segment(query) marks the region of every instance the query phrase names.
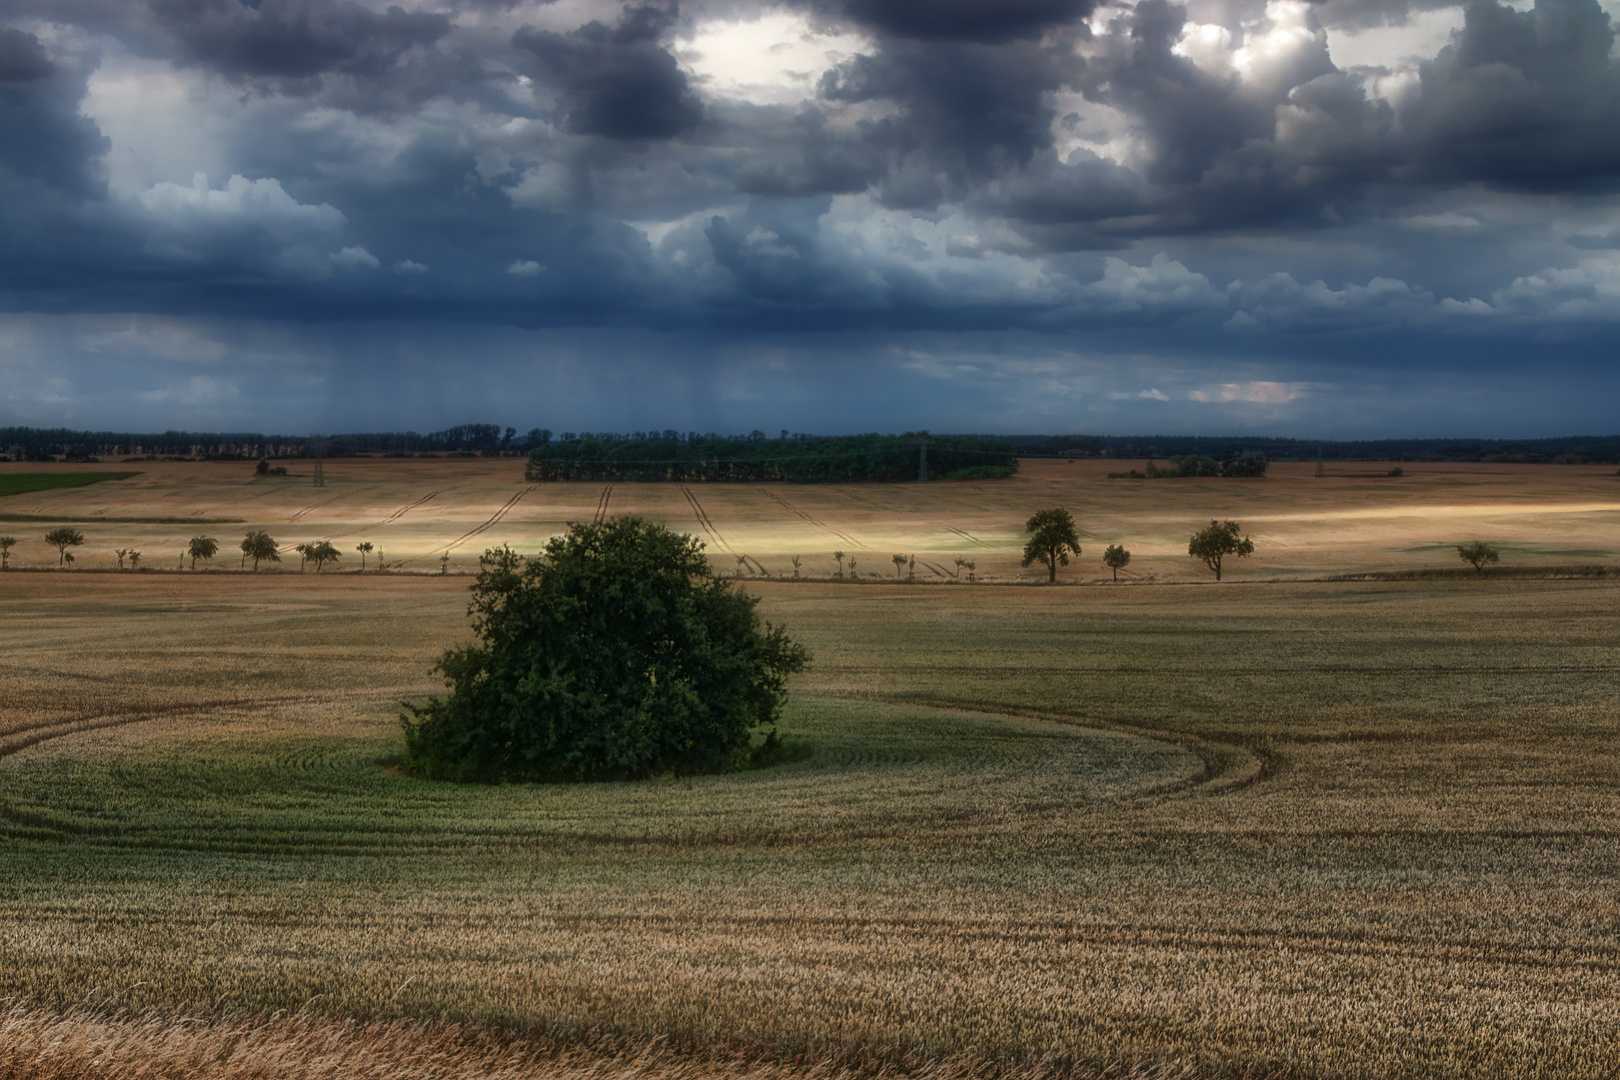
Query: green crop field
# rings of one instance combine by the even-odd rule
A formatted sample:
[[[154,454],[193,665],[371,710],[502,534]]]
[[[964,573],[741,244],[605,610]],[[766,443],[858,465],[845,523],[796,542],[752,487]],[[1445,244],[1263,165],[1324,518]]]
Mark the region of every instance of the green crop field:
[[[0,472],[0,497],[36,492],[82,487],[104,481],[125,479],[138,474],[132,472]]]
[[[660,1078],[904,1072],[925,1076],[1601,1077],[1620,1059],[1620,897],[1620,641],[1615,580],[1468,580],[990,589],[753,582],[763,612],[809,645],[814,664],[796,680],[784,730],[807,754],[792,765],[730,776],[574,787],[446,787],[397,775],[399,702],[435,691],[432,661],[465,634],[466,578],[43,573],[0,576],[0,1009],[0,1076],[588,1075]]]

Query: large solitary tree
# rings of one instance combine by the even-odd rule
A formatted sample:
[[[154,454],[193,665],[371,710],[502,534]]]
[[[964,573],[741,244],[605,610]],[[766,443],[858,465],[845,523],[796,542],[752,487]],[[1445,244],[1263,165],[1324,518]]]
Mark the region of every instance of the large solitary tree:
[[[48,544],[57,548],[59,552],[59,567],[64,566],[67,560],[67,548],[79,546],[84,543],[84,535],[78,531],[68,527],[59,527],[48,532],[45,536],[45,540]]]
[[[1026,523],[1026,531],[1031,535],[1025,546],[1021,565],[1027,567],[1036,562],[1043,562],[1049,568],[1049,582],[1055,582],[1057,567],[1068,565],[1070,554],[1078,556],[1081,552],[1076,526],[1070,513],[1066,509],[1056,508],[1036,512]]]
[[[1215,574],[1217,581],[1221,581],[1224,556],[1246,557],[1254,551],[1254,543],[1245,535],[1241,535],[1241,527],[1234,521],[1219,522],[1211,519],[1209,527],[1196,533],[1190,538],[1188,552],[1190,556],[1201,559]]]
[[[537,558],[523,559],[505,547],[485,553],[473,590],[474,644],[447,652],[439,665],[452,692],[405,716],[406,768],[428,778],[458,780],[568,781],[626,779],[723,771],[749,758],[753,733],[763,731],[773,747],[787,675],[804,667],[807,654],[780,629],[760,625],[754,599],[714,573],[696,540],[630,516],[599,523],[573,525]]]

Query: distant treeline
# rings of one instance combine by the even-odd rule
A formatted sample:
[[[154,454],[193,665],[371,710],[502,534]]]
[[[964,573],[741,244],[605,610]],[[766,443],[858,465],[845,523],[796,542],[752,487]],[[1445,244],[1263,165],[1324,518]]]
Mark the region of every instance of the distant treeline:
[[[98,432],[20,427],[0,428],[0,454],[15,460],[32,460],[140,457],[146,456],[236,460],[316,456],[340,457],[370,454],[456,453],[494,456],[503,453],[524,453],[550,439],[550,432],[535,428],[521,438],[514,428],[472,423],[430,433],[392,432],[313,436],[248,433],[166,431],[161,433]]]
[[[20,427],[0,428],[0,457],[38,460],[140,457],[151,456],[233,460],[294,457],[393,454],[523,455],[541,451],[544,460],[560,460],[559,447],[593,442],[622,449],[591,453],[600,462],[662,458],[667,465],[726,458],[756,462],[806,456],[807,444],[819,446],[807,456],[824,456],[831,467],[834,453],[855,453],[849,461],[871,460],[881,440],[892,440],[884,454],[894,458],[896,471],[907,439],[914,459],[917,435],[832,437],[795,435],[773,440],[758,432],[741,437],[667,431],[626,434],[564,432],[557,443],[548,429],[532,428],[522,435],[516,428],[490,424],[466,424],[424,434],[410,431],[307,436],[235,432],[185,432],[139,433]],[[1566,463],[1620,463],[1620,435],[1519,439],[1392,439],[1343,441],[1269,437],[1041,435],[934,436],[928,452],[930,476],[994,462],[993,457],[939,459],[956,447],[962,452],[1039,457],[1103,457],[1126,460],[1201,456],[1225,462],[1254,451],[1273,461],[1411,461]],[[648,452],[648,443],[681,447],[676,453]],[[643,444],[639,451],[622,448],[628,443]],[[827,479],[849,479],[833,471]]]
[[[1246,436],[1230,437],[1156,435],[1152,436],[998,436],[1026,456],[1103,456],[1115,459],[1206,457],[1228,462],[1248,452],[1258,453],[1272,461],[1353,461],[1567,463],[1620,463],[1620,436],[1576,436],[1535,439],[1396,439],[1341,441]]]
[[[925,433],[825,437],[800,434],[772,439],[757,431],[743,438],[666,432],[620,436],[564,434],[562,440],[531,449],[527,475],[532,481],[777,481],[802,482],[902,481],[918,479],[924,467],[929,478],[986,478],[1010,475],[1017,467],[1017,455],[1006,441],[974,436],[930,436]]]

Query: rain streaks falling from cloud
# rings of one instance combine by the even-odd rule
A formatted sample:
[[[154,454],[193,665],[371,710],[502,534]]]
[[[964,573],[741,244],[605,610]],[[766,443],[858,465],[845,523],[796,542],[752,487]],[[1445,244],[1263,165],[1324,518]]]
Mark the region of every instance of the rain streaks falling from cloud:
[[[1314,424],[1352,432],[1383,394],[1389,424],[1428,414],[1431,428],[1525,423],[1516,381],[1528,365],[1543,371],[1541,424],[1601,424],[1586,387],[1612,378],[1606,347],[1620,322],[1620,76],[1610,12],[1596,0],[1411,4],[1408,0],[1157,0],[1104,4],[1088,0],[796,0],[775,4],[585,0],[79,0],[0,0],[0,324],[0,371],[23,374],[0,419],[59,422],[107,407],[88,388],[99,378],[121,379],[146,400],[205,411],[238,400],[297,413],[383,360],[344,359],[336,342],[412,340],[403,325],[433,323],[442,363],[482,366],[468,386],[551,379],[575,397],[534,394],[521,407],[598,409],[597,426],[627,426],[613,411],[684,409],[655,423],[752,426],[791,414],[804,427],[1102,427]],[[184,324],[222,346],[205,373],[155,353],[112,370],[77,326]],[[866,356],[910,389],[884,422],[832,390],[849,355]],[[429,376],[400,375],[394,407],[430,415],[447,404]],[[1466,397],[1436,389],[1483,367],[1502,378]],[[952,395],[966,384],[986,403],[981,424]],[[41,363],[58,371],[36,394],[26,382]],[[400,373],[433,370],[426,355],[399,359]],[[596,339],[599,370],[570,350]],[[492,411],[517,400],[492,390]]]

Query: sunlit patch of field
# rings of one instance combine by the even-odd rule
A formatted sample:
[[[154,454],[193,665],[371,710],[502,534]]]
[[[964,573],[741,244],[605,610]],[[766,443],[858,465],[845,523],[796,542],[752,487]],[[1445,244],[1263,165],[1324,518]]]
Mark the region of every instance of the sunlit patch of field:
[[[644,1074],[768,1069],[922,1067],[950,1071],[1182,1070],[1206,1076],[1606,1077],[1620,1056],[1620,904],[1611,885],[1620,869],[1620,653],[1614,581],[1464,581],[1056,590],[753,583],[768,618],[786,624],[814,653],[784,724],[810,757],[755,774],[621,785],[461,788],[416,782],[382,767],[398,746],[395,703],[436,689],[428,665],[464,632],[465,578],[16,574],[0,586],[0,998],[15,999],[13,1044],[36,1050],[45,1029],[67,1046],[117,1046],[94,1072],[126,1076],[174,1051],[176,1023],[199,1017],[199,1044],[273,1048],[299,1069],[339,1024],[466,1024],[518,1057],[586,1045],[623,1055],[655,1038],[671,1057]],[[408,1028],[373,1028],[383,1062]]]
[[[917,556],[916,578],[927,583],[967,580],[956,559],[973,560],[977,579],[999,582],[1036,580],[1040,571],[1020,568],[1024,522],[1035,509],[1059,505],[1072,509],[1086,552],[1061,574],[1070,582],[1104,581],[1101,551],[1117,542],[1133,551],[1127,582],[1203,580],[1208,572],[1186,556],[1187,536],[1211,518],[1238,520],[1256,539],[1256,554],[1231,568],[1235,578],[1310,577],[1368,571],[1458,568],[1455,544],[1479,538],[1499,545],[1509,566],[1620,562],[1620,479],[1609,466],[1405,464],[1401,478],[1381,476],[1382,464],[1334,465],[1318,480],[1313,463],[1275,465],[1265,480],[1109,480],[1106,476],[1135,462],[1026,460],[1019,475],[1004,481],[878,485],[527,484],[519,459],[369,459],[326,462],[327,487],[312,487],[313,463],[291,462],[289,477],[257,477],[250,463],[142,462],[139,476],[74,489],[34,492],[0,499],[0,529],[22,540],[11,556],[14,566],[55,566],[57,553],[41,539],[52,524],[72,524],[87,536],[76,563],[81,569],[114,567],[116,548],[138,548],[149,570],[178,569],[188,538],[205,532],[223,542],[214,568],[238,568],[236,545],[248,529],[266,529],[282,544],[283,570],[299,568],[294,544],[328,538],[344,553],[341,569],[358,569],[357,543],[371,542],[391,569],[420,572],[469,572],[485,548],[503,543],[531,553],[571,523],[604,514],[638,513],[699,537],[720,570],[747,575],[791,576],[796,555],[804,578],[836,575],[839,550],[863,580],[895,578],[894,554]],[[85,468],[12,464],[5,471]]]

